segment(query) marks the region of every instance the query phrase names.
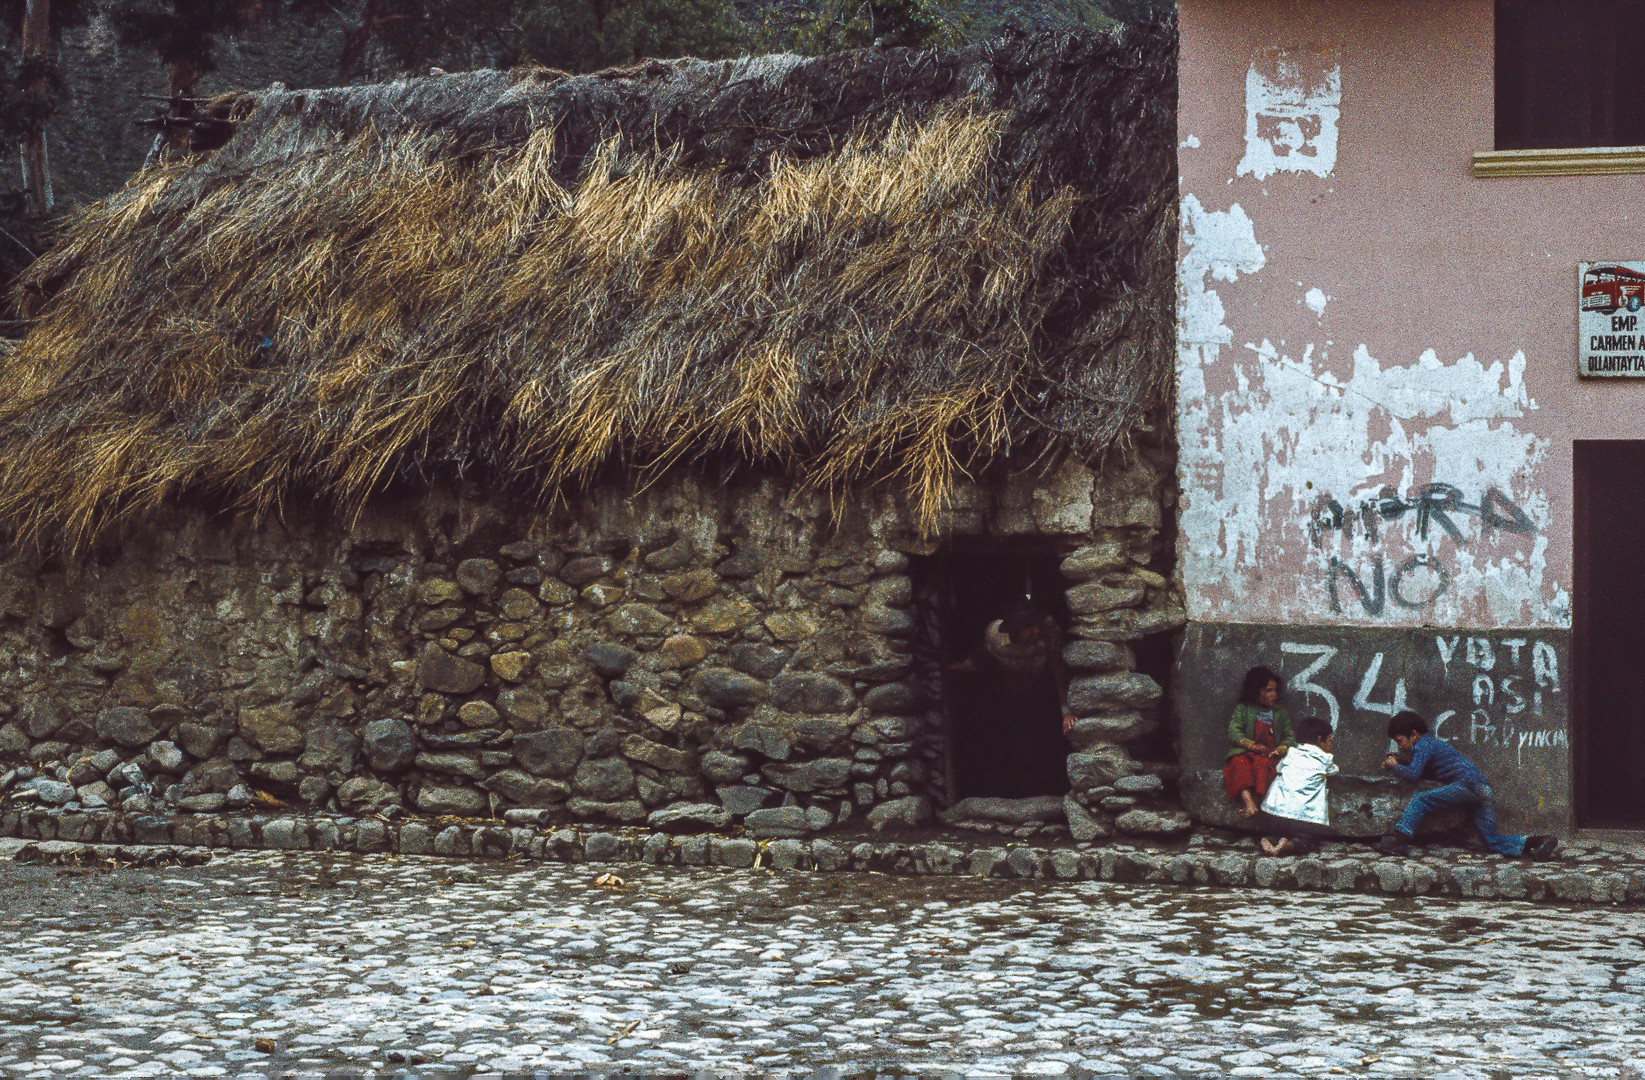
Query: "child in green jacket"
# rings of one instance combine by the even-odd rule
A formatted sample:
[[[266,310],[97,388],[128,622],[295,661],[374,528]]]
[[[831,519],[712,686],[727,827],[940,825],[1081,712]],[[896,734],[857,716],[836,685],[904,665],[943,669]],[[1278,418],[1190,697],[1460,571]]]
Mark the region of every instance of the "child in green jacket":
[[[1276,773],[1278,760],[1295,742],[1287,712],[1277,705],[1281,683],[1279,677],[1266,667],[1258,666],[1249,670],[1244,679],[1239,699],[1228,726],[1229,751],[1223,775],[1229,798],[1239,804],[1238,811],[1242,817],[1254,817]]]

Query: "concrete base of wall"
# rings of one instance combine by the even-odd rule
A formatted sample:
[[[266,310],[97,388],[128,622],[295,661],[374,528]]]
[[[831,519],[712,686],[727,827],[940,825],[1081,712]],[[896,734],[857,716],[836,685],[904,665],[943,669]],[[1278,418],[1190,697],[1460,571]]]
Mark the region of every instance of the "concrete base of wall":
[[[1431,782],[1416,784],[1380,777],[1339,777],[1331,779],[1327,796],[1331,834],[1343,838],[1375,839],[1391,832],[1413,793],[1441,786]],[[1179,780],[1179,789],[1184,808],[1199,822],[1221,828],[1253,832],[1263,831],[1262,819],[1241,818],[1226,793],[1220,769],[1184,771]],[[1431,816],[1420,829],[1421,836],[1460,839],[1470,834],[1470,818],[1462,809],[1452,809]]]
[[[1499,826],[1512,833],[1565,831],[1572,824],[1572,772],[1569,709],[1570,631],[1205,623],[1192,623],[1184,633],[1171,686],[1183,773],[1221,772],[1229,748],[1227,726],[1244,673],[1255,665],[1267,666],[1285,682],[1280,703],[1295,721],[1315,713],[1334,727],[1334,756],[1341,773],[1331,779],[1333,827],[1341,809],[1345,835],[1373,835],[1395,803],[1380,793],[1398,791],[1401,805],[1416,787],[1390,780],[1379,766],[1390,745],[1386,729],[1392,714],[1408,708],[1426,716],[1437,735],[1475,762],[1495,789]],[[1220,824],[1220,810],[1208,806],[1202,821]]]
[[[1198,836],[1174,848],[1115,842],[1061,847],[979,845],[960,836],[912,842],[883,839],[753,839],[713,834],[677,836],[640,829],[586,830],[452,820],[388,822],[372,819],[189,815],[133,817],[116,813],[11,812],[0,814],[0,860],[84,865],[108,861],[143,864],[204,862],[211,848],[370,853],[492,859],[515,858],[608,864],[625,863],[742,869],[841,871],[1271,889],[1562,903],[1593,903],[1645,907],[1645,849],[1626,855],[1586,851],[1557,862],[1527,863],[1451,848],[1428,847],[1414,857],[1384,858],[1360,844],[1328,843],[1312,858],[1268,858],[1254,855],[1250,843]]]

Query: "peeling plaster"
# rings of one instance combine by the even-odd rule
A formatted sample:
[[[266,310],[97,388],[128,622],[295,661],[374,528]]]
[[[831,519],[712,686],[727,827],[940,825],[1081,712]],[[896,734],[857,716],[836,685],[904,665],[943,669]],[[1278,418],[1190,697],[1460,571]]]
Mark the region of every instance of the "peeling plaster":
[[[1232,342],[1232,332],[1224,322],[1225,314],[1219,294],[1208,286],[1208,280],[1235,282],[1241,274],[1254,274],[1266,264],[1265,254],[1255,239],[1253,222],[1237,202],[1227,211],[1207,211],[1196,197],[1189,194],[1183,201],[1180,221],[1184,250],[1179,273],[1179,341],[1197,344],[1222,344]],[[1214,361],[1216,352],[1213,348],[1206,362]]]
[[[1327,296],[1321,289],[1315,287],[1309,289],[1305,294],[1302,301],[1314,314],[1318,318],[1322,318],[1326,306],[1331,297]]]
[[[1321,178],[1329,175],[1336,166],[1341,97],[1340,50],[1300,47],[1263,49],[1253,61],[1246,79],[1245,153],[1236,170],[1236,175],[1265,180],[1276,172],[1310,173]]]
[[[1208,211],[1192,193],[1183,199],[1179,308],[1182,569],[1193,619],[1324,623],[1569,626],[1569,597],[1547,574],[1548,536],[1555,524],[1536,474],[1551,444],[1527,429],[1524,419],[1538,408],[1525,383],[1526,356],[1479,359],[1472,354],[1442,360],[1430,347],[1409,363],[1374,356],[1364,343],[1354,349],[1351,372],[1342,377],[1328,361],[1329,343],[1276,344],[1267,337],[1224,356],[1234,338],[1222,297],[1212,284],[1259,273],[1267,260],[1252,220],[1237,203],[1225,211]],[[1315,287],[1302,301],[1319,316],[1330,298]]]

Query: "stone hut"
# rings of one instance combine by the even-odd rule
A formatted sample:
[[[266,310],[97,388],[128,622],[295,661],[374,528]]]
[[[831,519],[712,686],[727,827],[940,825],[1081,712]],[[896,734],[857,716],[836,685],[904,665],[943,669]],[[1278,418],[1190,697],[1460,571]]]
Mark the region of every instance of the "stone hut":
[[[1171,744],[1158,712],[1171,632],[1184,623],[1173,558],[1174,48],[1170,31],[1134,28],[1001,39],[955,52],[879,49],[828,56],[656,63],[581,77],[540,70],[439,75],[379,86],[231,94],[202,111],[183,154],[155,165],[75,220],[20,286],[31,329],[0,372],[0,755],[46,804],[207,812],[250,805],[474,817],[542,807],[548,820],[762,822],[767,830],[919,824],[935,812],[1018,830],[1065,819],[1078,837],[1187,827],[1182,816],[1145,812],[1171,780]],[[1028,717],[981,709],[946,668],[977,645],[983,625],[1026,592],[1065,626],[1076,746],[1014,777],[1001,764]],[[995,804],[1028,788],[1053,799]]]

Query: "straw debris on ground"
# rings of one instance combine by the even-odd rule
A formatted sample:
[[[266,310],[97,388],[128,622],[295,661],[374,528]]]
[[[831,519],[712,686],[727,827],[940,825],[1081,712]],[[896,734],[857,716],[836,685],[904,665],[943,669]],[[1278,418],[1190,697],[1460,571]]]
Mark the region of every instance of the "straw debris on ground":
[[[115,196],[85,211],[23,279],[18,300],[34,324],[19,348],[0,361],[0,522],[19,540],[74,551],[183,497],[269,514],[311,498],[348,515],[389,486],[452,477],[552,502],[614,462],[644,473],[722,453],[826,487],[894,477],[929,525],[957,477],[988,462],[1051,449],[1093,458],[1165,401],[1172,367],[1174,221],[1174,42],[1167,31],[1130,28],[1005,39],[950,53],[896,49],[720,62],[678,61],[576,78],[550,71],[478,72],[327,91],[239,94],[214,104],[233,127],[225,142],[146,169]]]

